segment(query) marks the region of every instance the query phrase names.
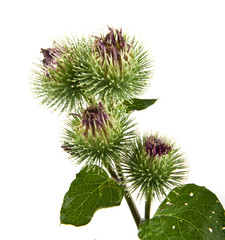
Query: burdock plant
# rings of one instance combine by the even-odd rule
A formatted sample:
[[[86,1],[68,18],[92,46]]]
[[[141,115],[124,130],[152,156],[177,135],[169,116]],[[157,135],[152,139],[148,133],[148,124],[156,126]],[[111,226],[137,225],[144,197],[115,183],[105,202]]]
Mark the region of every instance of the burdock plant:
[[[143,44],[119,29],[108,27],[108,32],[79,39],[72,37],[55,41],[51,47],[41,49],[42,58],[36,66],[32,80],[32,84],[34,95],[41,100],[41,103],[51,108],[69,113],[62,135],[62,147],[68,154],[69,158],[82,165],[81,171],[77,174],[63,200],[60,215],[60,223],[81,226],[89,223],[98,209],[116,206],[125,198],[137,227],[139,238],[143,240],[184,239],[225,239],[225,219],[223,207],[215,195],[207,189],[193,184],[184,184],[188,174],[187,162],[183,152],[175,141],[158,133],[154,134],[147,133],[139,135],[131,112],[143,110],[155,103],[157,99],[140,99],[139,97],[149,85],[152,74],[152,63],[148,51],[144,48]],[[137,191],[137,201],[145,200],[145,208],[142,217],[131,194]],[[152,218],[150,213],[152,202],[156,197],[162,202]]]

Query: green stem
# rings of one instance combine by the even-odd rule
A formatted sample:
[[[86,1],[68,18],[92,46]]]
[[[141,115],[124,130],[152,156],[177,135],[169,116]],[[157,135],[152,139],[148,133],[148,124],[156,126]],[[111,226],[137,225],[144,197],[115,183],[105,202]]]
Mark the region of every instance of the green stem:
[[[152,192],[151,189],[148,193],[147,195],[146,193],[145,208],[145,220],[149,220],[150,218],[151,205],[152,199]]]
[[[136,225],[139,230],[139,226],[141,221],[141,217],[137,209],[132,197],[131,196],[129,191],[125,189],[125,198],[131,212],[136,224]]]
[[[110,166],[107,168],[111,176],[119,183],[123,186],[125,194],[125,198],[131,212],[137,227],[139,230],[139,225],[141,221],[141,217],[133,199],[130,193],[127,188],[126,184],[124,182],[124,178],[120,168],[118,175],[114,170],[113,170],[111,166]]]

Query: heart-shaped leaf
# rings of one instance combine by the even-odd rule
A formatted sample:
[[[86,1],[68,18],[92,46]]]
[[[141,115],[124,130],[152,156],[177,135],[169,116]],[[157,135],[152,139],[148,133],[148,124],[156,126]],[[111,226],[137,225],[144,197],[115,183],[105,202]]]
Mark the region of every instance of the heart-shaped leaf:
[[[88,224],[91,220],[94,214],[98,209],[116,206],[120,205],[121,201],[123,197],[124,193],[123,187],[118,184],[114,179],[110,179],[107,173],[101,168],[97,166],[87,166],[80,171],[76,176],[76,179],[72,182],[68,192],[65,195],[60,214],[60,219],[62,224],[70,224],[76,226],[80,226]]]
[[[141,224],[139,233],[139,237],[143,240],[194,240],[225,240],[225,220],[224,209],[214,193],[203,187],[192,184],[188,184],[176,188],[170,192],[166,199],[162,203],[159,207],[153,218]]]
[[[133,98],[128,101],[124,101],[123,103],[126,107],[127,105],[127,109],[128,113],[130,111],[140,110],[143,110],[154,104],[158,99],[141,99]]]

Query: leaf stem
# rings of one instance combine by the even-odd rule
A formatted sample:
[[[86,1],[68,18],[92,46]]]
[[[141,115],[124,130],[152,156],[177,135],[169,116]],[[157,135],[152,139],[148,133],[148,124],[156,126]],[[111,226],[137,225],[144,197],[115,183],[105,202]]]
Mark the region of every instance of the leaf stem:
[[[152,199],[152,193],[151,188],[147,194],[146,193],[145,208],[145,220],[149,220],[150,218],[151,205]]]
[[[137,227],[139,230],[139,225],[141,221],[141,217],[139,212],[131,195],[128,189],[127,188],[126,184],[124,183],[124,179],[120,166],[116,166],[119,168],[118,174],[115,172],[111,166],[107,166],[109,167],[107,168],[111,176],[119,183],[123,186],[125,194],[125,198],[130,210]]]

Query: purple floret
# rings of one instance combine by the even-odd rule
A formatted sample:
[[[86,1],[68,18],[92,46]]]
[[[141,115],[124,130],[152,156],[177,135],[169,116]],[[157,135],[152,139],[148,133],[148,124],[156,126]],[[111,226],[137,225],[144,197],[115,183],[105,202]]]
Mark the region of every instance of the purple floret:
[[[168,154],[172,147],[168,145],[165,141],[159,138],[156,138],[155,136],[151,136],[146,140],[145,145],[146,154],[150,156],[151,158],[155,158],[158,154],[159,158],[160,156]]]

